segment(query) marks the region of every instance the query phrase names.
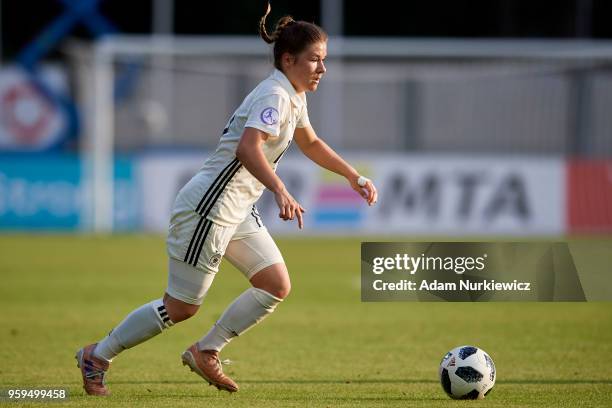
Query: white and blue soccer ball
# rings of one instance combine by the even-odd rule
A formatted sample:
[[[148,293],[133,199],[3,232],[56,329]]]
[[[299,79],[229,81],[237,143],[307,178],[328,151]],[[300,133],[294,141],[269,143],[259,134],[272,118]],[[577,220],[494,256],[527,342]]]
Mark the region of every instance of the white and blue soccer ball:
[[[483,350],[477,347],[467,345],[454,348],[445,355],[440,364],[439,372],[441,385],[445,392],[453,399],[483,399],[492,389],[495,383],[496,377],[496,371],[494,363],[490,356]]]

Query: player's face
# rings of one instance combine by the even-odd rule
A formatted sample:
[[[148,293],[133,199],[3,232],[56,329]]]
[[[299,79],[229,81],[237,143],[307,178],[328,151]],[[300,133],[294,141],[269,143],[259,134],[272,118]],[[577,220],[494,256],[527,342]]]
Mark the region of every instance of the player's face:
[[[316,90],[322,77],[326,71],[324,61],[327,55],[327,42],[318,42],[310,45],[302,52],[296,56],[289,56],[285,65],[285,73],[297,92],[301,92],[308,91],[312,92]]]

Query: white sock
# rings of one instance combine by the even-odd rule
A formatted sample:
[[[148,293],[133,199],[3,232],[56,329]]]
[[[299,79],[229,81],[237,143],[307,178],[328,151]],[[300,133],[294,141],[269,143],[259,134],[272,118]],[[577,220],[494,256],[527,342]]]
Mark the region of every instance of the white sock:
[[[116,327],[102,340],[98,343],[94,351],[94,355],[111,362],[113,358],[123,351],[139,344],[161,333],[163,329],[171,327],[174,323],[170,319],[168,315],[162,299],[157,299],[134,310]]]
[[[219,351],[236,336],[240,335],[261,321],[268,315],[274,311],[277,304],[281,302],[282,300],[261,289],[251,287],[244,292],[237,298],[232,303],[224,312],[220,318],[206,335],[198,343],[199,350],[214,350]]]

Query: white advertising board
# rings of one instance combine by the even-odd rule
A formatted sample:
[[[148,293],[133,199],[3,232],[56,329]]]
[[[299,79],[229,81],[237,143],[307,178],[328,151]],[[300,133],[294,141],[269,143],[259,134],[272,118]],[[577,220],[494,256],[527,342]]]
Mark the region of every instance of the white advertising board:
[[[379,201],[374,207],[368,207],[343,179],[320,168],[298,154],[286,157],[279,166],[279,174],[292,194],[306,209],[304,231],[298,231],[296,222],[285,222],[277,218],[278,211],[272,197],[267,191],[257,204],[260,213],[269,230],[279,233],[409,235],[559,235],[565,232],[565,185],[564,162],[561,158],[475,156],[471,157],[432,155],[377,155],[373,159],[360,155],[347,155],[346,159],[362,173],[375,181],[379,191]],[[203,163],[205,156],[191,155],[146,157],[141,160],[140,172],[143,189],[143,223],[146,230],[163,231],[167,228],[171,206],[178,191]]]

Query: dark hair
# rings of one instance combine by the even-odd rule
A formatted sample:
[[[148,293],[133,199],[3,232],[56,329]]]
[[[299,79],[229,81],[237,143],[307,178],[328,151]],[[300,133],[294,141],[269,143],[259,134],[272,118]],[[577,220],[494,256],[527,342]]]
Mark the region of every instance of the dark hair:
[[[281,59],[282,55],[286,52],[292,55],[296,55],[306,49],[309,45],[321,42],[326,41],[328,37],[325,31],[316,24],[303,21],[296,21],[290,16],[285,16],[279,19],[273,32],[270,36],[267,32],[265,26],[265,20],[271,10],[269,1],[265,15],[261,19],[259,25],[259,34],[264,41],[269,44],[274,43],[274,65],[277,69],[282,70]]]

